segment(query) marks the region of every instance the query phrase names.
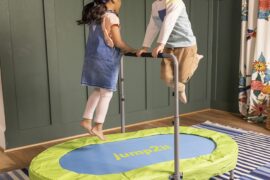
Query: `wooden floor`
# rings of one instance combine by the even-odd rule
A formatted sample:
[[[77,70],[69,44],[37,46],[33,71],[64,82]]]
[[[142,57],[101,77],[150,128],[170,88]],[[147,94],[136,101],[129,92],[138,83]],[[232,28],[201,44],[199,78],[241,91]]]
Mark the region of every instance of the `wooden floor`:
[[[263,125],[253,124],[248,123],[240,118],[239,116],[230,113],[217,110],[205,110],[203,111],[187,114],[181,116],[181,125],[188,126],[201,123],[207,121],[207,120],[213,122],[233,127],[240,128],[257,132],[265,134],[270,135],[270,131],[265,129]],[[28,167],[33,157],[34,157],[41,152],[47,148],[55,144],[60,143],[59,142],[53,142],[42,144],[36,146],[19,149],[5,152],[0,152],[0,172],[3,172],[15,169],[21,168]],[[166,118],[168,119],[157,120],[130,126],[127,129],[127,131],[135,131],[145,129],[158,127],[165,126],[171,126],[172,118]],[[118,129],[106,131],[106,134],[113,133],[117,133],[121,131]]]

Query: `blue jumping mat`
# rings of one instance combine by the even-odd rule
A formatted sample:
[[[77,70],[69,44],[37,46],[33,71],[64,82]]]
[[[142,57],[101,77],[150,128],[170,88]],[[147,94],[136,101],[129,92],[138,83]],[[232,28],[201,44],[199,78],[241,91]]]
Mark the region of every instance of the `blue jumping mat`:
[[[157,135],[131,139],[121,141],[104,143],[105,144],[94,144],[73,150],[61,157],[60,162],[62,168],[81,174],[89,174],[100,175],[121,173],[146,166],[163,162],[174,160],[173,146],[174,148],[173,134],[167,134],[165,135]],[[216,148],[215,142],[207,138],[190,134],[180,134],[180,145],[181,149],[180,156],[181,159],[194,158],[203,155],[211,154]]]

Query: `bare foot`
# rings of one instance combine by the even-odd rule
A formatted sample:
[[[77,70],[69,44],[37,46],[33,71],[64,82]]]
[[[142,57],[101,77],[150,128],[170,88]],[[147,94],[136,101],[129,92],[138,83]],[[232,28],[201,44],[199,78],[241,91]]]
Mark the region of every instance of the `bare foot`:
[[[185,91],[181,92],[179,92],[179,100],[184,104],[188,103],[187,102],[187,99]]]
[[[85,119],[80,122],[80,126],[87,130],[90,135],[94,135],[93,134],[91,130],[92,129],[91,120]]]
[[[200,61],[204,56],[199,54],[197,54],[198,61]]]
[[[91,129],[93,130],[91,130],[94,135],[95,135],[100,139],[104,141],[106,140],[105,135],[104,137],[103,131],[98,128],[98,125],[96,125],[96,126]]]

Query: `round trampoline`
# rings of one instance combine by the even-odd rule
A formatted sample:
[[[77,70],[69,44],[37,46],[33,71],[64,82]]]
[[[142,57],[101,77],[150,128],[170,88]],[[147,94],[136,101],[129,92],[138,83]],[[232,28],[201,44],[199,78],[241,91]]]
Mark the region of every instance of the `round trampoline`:
[[[52,147],[43,152],[33,159],[30,166],[30,179],[35,180],[56,180],[92,179],[95,180],[124,180],[131,179],[138,180],[167,179],[174,172],[173,137],[174,130],[171,128],[158,128],[122,134],[117,134],[107,135],[108,141],[101,141],[94,137],[85,137],[63,143]],[[198,180],[208,179],[213,176],[233,170],[236,165],[238,153],[238,147],[236,142],[227,135],[213,131],[188,127],[181,127],[180,130],[180,170],[183,174],[183,179],[200,179]]]

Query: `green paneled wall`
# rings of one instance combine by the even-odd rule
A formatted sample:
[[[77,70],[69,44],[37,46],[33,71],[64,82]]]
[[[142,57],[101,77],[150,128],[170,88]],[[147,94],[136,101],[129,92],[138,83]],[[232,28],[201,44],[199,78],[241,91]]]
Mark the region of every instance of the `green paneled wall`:
[[[85,41],[87,37],[87,27],[77,26],[75,22],[80,16],[83,5],[90,1],[75,0],[0,0],[0,54],[5,110],[7,129],[6,134],[7,146],[10,148],[83,133],[79,125],[87,98],[91,90],[80,85],[81,70],[84,54]],[[229,40],[224,34],[224,24],[219,22],[224,18],[230,30],[228,33],[232,33],[233,25],[238,22],[231,17],[233,17],[231,8],[235,6],[232,0],[184,0],[191,20],[195,35],[197,36],[199,51],[205,57],[201,62],[198,70],[189,84],[187,89],[189,104],[180,106],[180,113],[189,112],[210,107],[212,102],[213,107],[217,107],[224,101],[230,104],[229,95],[224,94],[225,89],[221,90],[217,87],[231,88],[230,80],[233,79],[233,74],[226,72],[232,68],[231,59],[228,63],[226,59],[237,58],[237,50],[231,50],[229,56],[223,46],[228,46],[238,38],[235,34],[231,35]],[[170,90],[160,81],[160,59],[155,59],[134,58],[124,57],[125,73],[126,117],[127,125],[142,121],[164,117],[172,116],[174,105]],[[121,30],[125,40],[137,49],[141,46],[151,10],[151,4],[153,0],[124,0],[120,15],[121,23]],[[116,92],[112,100],[104,128],[119,127],[120,123],[119,92]],[[227,78],[219,74],[221,70],[224,75],[229,74]],[[221,79],[226,81],[225,85],[221,83]],[[214,80],[214,88],[210,80]],[[238,32],[239,25],[234,29]],[[229,94],[235,92],[231,90]]]
[[[212,79],[212,86],[211,107],[214,108],[234,112],[238,112],[238,87],[239,67],[240,45],[241,21],[241,0],[219,0],[214,2],[214,21],[213,25],[214,29],[213,50]]]

